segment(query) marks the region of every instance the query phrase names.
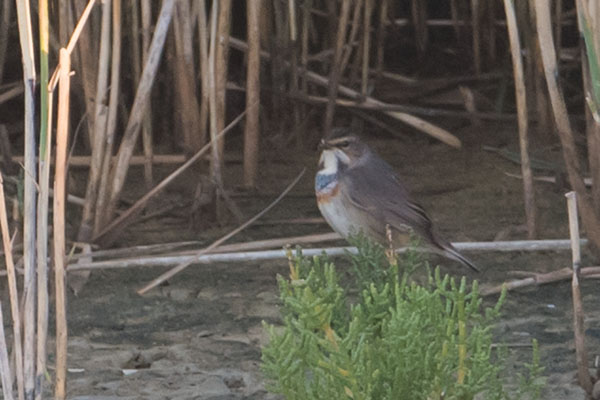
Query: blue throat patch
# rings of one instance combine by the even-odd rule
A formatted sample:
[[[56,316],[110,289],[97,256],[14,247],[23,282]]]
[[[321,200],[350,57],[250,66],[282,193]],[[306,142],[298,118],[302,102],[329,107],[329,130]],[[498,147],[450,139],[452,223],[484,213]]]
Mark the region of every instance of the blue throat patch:
[[[336,173],[332,174],[317,174],[315,180],[315,187],[316,191],[320,191],[325,189],[329,187],[330,186],[335,186],[333,183],[337,182],[338,174]]]

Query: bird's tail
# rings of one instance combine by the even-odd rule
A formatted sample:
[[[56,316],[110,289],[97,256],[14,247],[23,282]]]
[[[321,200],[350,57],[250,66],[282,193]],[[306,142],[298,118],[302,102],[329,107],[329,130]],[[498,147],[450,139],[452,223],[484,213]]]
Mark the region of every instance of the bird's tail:
[[[464,265],[472,269],[477,272],[480,272],[479,268],[475,264],[465,257],[455,249],[453,245],[448,241],[434,233],[430,238],[430,242],[434,247],[436,252],[445,257],[459,262]]]
[[[442,247],[442,254],[448,258],[455,260],[477,272],[480,272],[479,268],[471,261],[465,257],[454,248],[451,244],[447,244]]]

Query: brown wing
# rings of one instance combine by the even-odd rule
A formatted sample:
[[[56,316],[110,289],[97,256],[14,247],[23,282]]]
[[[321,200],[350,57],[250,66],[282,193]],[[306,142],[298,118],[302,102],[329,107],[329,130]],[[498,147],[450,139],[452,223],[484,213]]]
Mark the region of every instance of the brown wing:
[[[411,199],[408,191],[390,166],[384,161],[371,153],[368,161],[356,167],[346,170],[343,179],[348,199],[353,205],[362,222],[361,226],[367,226],[378,236],[378,240],[385,242],[385,225],[389,224],[395,230],[401,232],[412,231],[438,252],[445,256],[460,262],[476,271],[480,270],[469,260],[463,256],[446,240],[435,233],[430,219],[422,207]]]
[[[412,200],[407,189],[400,181],[391,166],[374,154],[370,154],[367,160],[360,165],[345,171],[343,178],[349,199],[355,207],[361,210],[365,214],[363,218],[371,226],[384,238],[385,234],[385,225],[388,224],[394,229],[401,232],[405,232],[409,229],[429,243],[436,244],[432,232],[432,224],[422,207]]]

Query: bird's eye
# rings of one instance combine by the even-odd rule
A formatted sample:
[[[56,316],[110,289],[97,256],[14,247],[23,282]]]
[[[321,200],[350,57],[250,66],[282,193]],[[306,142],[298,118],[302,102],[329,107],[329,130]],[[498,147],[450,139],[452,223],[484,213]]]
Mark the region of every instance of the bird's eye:
[[[348,140],[345,140],[341,142],[340,145],[341,148],[345,148],[349,147],[350,143]]]

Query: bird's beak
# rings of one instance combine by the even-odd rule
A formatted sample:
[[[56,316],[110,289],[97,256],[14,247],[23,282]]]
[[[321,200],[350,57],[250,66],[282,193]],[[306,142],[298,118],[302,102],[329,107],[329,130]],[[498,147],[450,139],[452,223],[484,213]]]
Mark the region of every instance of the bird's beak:
[[[324,150],[329,149],[331,148],[330,144],[324,139],[322,139],[319,144],[318,146],[318,150],[320,151]]]

